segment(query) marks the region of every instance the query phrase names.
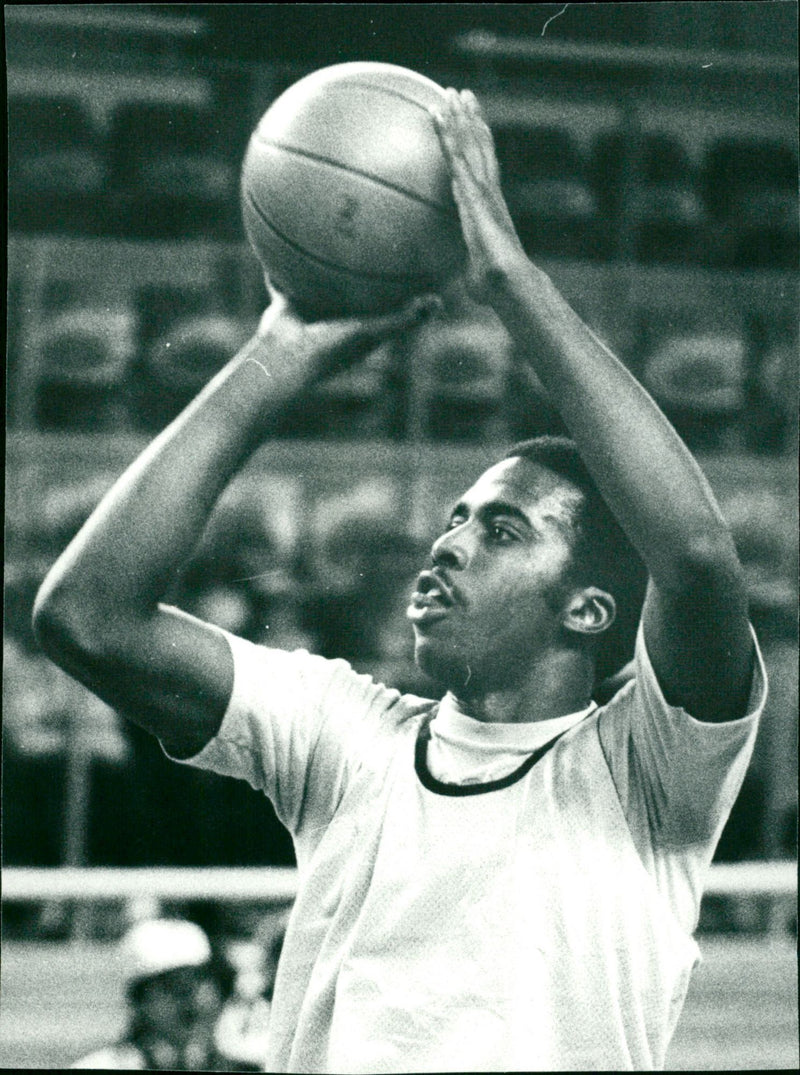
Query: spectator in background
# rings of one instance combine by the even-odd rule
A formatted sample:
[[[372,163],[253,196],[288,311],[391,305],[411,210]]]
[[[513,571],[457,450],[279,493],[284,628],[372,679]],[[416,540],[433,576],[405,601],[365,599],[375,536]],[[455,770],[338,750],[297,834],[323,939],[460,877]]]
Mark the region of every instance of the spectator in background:
[[[192,922],[176,919],[151,919],[135,924],[123,939],[120,952],[130,1012],[127,1030],[121,1040],[91,1053],[76,1061],[72,1068],[120,1070],[234,1071],[254,1069],[241,1065],[220,1053],[215,1042],[215,1031],[224,1000],[222,987],[213,962],[211,945],[204,931]]]
[[[238,947],[234,988],[222,1011],[216,1030],[217,1046],[224,1055],[244,1065],[253,1065],[255,1070],[262,1070],[267,1051],[272,999],[278,963],[284,940],[286,925],[285,921],[265,936],[264,929],[256,930],[252,940]],[[269,928],[266,921],[264,927]]]

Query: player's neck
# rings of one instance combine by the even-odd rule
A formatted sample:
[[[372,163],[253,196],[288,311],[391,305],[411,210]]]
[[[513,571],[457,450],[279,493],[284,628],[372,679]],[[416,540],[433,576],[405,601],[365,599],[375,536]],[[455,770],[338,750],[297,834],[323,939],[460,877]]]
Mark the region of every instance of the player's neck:
[[[584,709],[590,704],[594,677],[593,662],[573,653],[561,652],[537,663],[523,681],[509,686],[482,690],[478,683],[473,690],[456,689],[452,690],[462,710],[475,719],[492,723],[516,723],[548,720]]]

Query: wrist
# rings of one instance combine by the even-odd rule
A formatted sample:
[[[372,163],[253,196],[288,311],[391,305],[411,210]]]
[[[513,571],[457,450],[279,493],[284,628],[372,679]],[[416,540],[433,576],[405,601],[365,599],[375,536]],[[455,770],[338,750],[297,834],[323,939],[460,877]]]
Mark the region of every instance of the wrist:
[[[235,363],[248,365],[252,369],[261,371],[261,387],[270,392],[281,394],[285,391],[298,391],[320,376],[324,365],[324,353],[313,347],[299,333],[290,337],[267,329],[256,333],[236,357]]]
[[[541,332],[549,338],[554,335],[559,337],[576,318],[576,314],[547,273],[528,260],[523,264],[514,265],[504,277],[502,287],[498,289],[492,305],[507,331],[521,343],[528,344]]]
[[[313,372],[300,356],[293,355],[267,338],[256,335],[220,370],[174,422],[174,428],[194,426],[200,417],[202,427],[210,442],[230,442],[231,446],[239,444],[245,452],[262,439],[285,406],[300,395],[313,378]]]
[[[498,307],[498,314],[503,309],[515,309],[521,304],[530,304],[531,300],[538,301],[546,296],[553,286],[549,276],[524,255],[515,258],[496,272],[495,293],[493,304]]]

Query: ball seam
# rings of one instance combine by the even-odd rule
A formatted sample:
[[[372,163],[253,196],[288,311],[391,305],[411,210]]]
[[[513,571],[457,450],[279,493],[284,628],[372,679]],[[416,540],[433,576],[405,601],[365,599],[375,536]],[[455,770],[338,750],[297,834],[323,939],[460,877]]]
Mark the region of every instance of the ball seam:
[[[429,282],[430,278],[427,274],[398,274],[367,272],[352,269],[321,257],[307,249],[281,231],[270,219],[248,190],[244,194],[250,206],[257,214],[262,223],[272,231],[287,245],[310,260],[326,268],[334,270],[353,277],[368,280],[393,282],[416,281],[423,283]]]
[[[455,207],[451,208],[383,178],[366,171],[321,155],[283,143],[259,137],[259,144],[279,149],[292,155],[327,165],[339,171],[353,174],[369,180],[379,185],[409,198],[453,220],[457,218],[457,211]]]

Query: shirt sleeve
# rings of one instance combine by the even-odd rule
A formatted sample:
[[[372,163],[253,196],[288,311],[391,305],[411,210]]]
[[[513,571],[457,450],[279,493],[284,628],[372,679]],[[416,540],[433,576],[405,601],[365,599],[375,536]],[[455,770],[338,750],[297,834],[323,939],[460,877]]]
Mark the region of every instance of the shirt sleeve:
[[[645,865],[679,911],[684,923],[693,927],[699,907],[703,876],[741,787],[750,760],[767,691],[766,672],[757,639],[753,631],[756,657],[747,714],[740,719],[726,722],[702,722],[666,701],[652,666],[640,624],[636,645],[634,678],[607,704],[599,718],[599,737],[634,843]]]
[[[302,825],[326,825],[338,805],[349,774],[356,765],[365,741],[400,694],[374,682],[369,676],[357,674],[345,660],[328,660],[302,650],[287,652],[255,644],[225,632],[235,662],[233,691],[218,733],[196,756],[175,761],[245,780],[270,798],[279,818],[294,836]]]

